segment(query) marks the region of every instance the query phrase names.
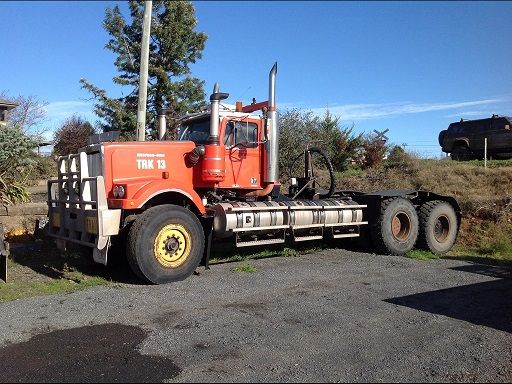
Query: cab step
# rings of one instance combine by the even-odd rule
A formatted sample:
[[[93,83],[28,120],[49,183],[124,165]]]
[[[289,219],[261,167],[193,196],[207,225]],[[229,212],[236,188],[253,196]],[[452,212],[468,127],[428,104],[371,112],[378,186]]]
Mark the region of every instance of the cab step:
[[[237,241],[236,244],[237,247],[241,247],[254,246],[269,244],[276,244],[285,243],[285,239],[277,238],[279,239],[254,240],[256,241]]]

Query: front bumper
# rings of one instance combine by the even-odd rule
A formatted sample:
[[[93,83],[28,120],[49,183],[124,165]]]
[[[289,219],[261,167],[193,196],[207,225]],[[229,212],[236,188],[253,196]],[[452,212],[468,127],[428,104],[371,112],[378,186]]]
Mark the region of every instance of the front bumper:
[[[108,248],[110,244],[110,237],[119,233],[121,214],[121,209],[108,209],[105,186],[103,175],[90,177],[80,170],[79,164],[86,160],[84,152],[79,154],[67,156],[65,170],[60,170],[58,179],[48,180],[48,211],[49,221],[48,232],[50,236],[56,238],[58,247],[65,250],[67,241],[91,247],[94,249],[94,260],[106,265]],[[78,164],[73,167],[74,161]]]

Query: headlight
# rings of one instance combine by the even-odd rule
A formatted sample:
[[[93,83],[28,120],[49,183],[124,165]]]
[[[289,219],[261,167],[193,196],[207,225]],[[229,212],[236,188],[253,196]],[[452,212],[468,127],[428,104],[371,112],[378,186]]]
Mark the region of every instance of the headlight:
[[[113,194],[115,198],[120,198],[118,199],[124,198],[125,194],[125,187],[122,185],[115,185],[113,189]]]

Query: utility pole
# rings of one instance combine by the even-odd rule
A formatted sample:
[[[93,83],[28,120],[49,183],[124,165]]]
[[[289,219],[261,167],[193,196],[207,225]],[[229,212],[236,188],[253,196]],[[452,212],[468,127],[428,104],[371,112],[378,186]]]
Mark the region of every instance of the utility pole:
[[[148,69],[149,55],[149,44],[151,20],[152,8],[152,1],[145,1],[143,24],[143,30],[141,46],[141,57],[140,68],[139,89],[138,108],[137,117],[137,141],[145,141],[145,136],[146,108],[147,100]]]

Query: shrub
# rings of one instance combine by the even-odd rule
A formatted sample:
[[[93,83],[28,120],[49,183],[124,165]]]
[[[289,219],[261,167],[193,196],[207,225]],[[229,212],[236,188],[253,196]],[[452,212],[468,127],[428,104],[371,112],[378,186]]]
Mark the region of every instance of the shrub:
[[[18,202],[23,202],[28,200],[28,194],[25,189],[26,182],[30,177],[30,172],[26,172],[34,166],[34,154],[33,149],[38,145],[34,139],[23,133],[21,129],[10,126],[0,128],[0,199],[3,205],[9,205]]]
[[[361,148],[362,135],[358,135],[353,132],[355,126],[349,127],[343,127],[340,121],[340,117],[335,116],[327,111],[323,117],[315,116],[311,111],[289,110],[279,114],[280,138],[280,154],[279,164],[281,176],[300,176],[303,169],[303,161],[298,160],[296,164],[297,167],[292,170],[289,169],[295,159],[301,155],[308,145],[318,147],[324,150],[331,161],[335,170],[340,171],[347,169],[349,159],[354,159],[357,153]]]
[[[93,126],[79,116],[73,115],[72,117],[68,118],[54,134],[54,155],[60,156],[78,152],[79,149],[87,145],[89,136],[95,133]]]
[[[362,140],[362,146],[364,150],[362,155],[359,160],[361,167],[365,169],[370,168],[375,168],[381,165],[384,161],[385,154],[388,150],[388,146],[385,141],[375,134],[371,134],[365,136]]]
[[[57,168],[55,159],[53,156],[35,155],[33,165],[30,174],[30,179],[34,181],[42,180],[46,180],[57,175]]]
[[[33,150],[37,145],[36,141],[22,132],[22,131],[16,128],[7,126],[0,129],[0,175],[10,174],[11,171],[15,171],[16,168],[21,165],[26,164],[29,159],[33,157]]]
[[[2,205],[6,206],[11,205],[17,203],[21,203],[29,201],[29,195],[25,187],[17,183],[8,183],[2,179],[0,175],[0,201]]]

